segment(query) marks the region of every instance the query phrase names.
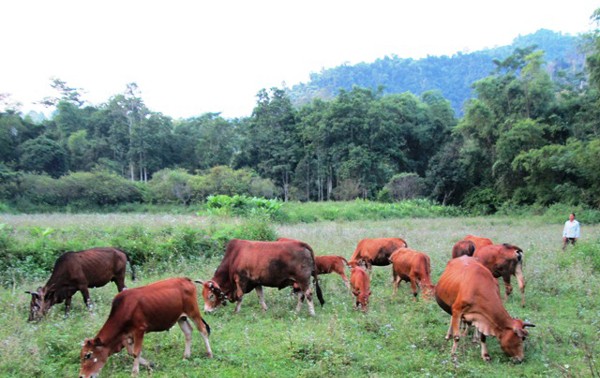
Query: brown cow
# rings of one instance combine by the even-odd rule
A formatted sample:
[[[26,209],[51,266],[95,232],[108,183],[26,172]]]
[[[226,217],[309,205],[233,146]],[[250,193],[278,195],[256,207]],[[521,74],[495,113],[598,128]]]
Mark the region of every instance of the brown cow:
[[[467,240],[473,242],[475,249],[476,250],[485,246],[494,244],[492,240],[488,238],[471,235],[468,235],[463,238],[463,240]]]
[[[192,327],[187,319],[191,319],[203,337],[209,359],[213,356],[209,342],[210,328],[201,316],[197,300],[197,291],[193,282],[187,278],[170,278],[140,287],[123,291],[114,298],[108,319],[98,333],[95,338],[85,339],[80,355],[81,365],[79,378],[96,377],[106,362],[109,356],[120,351],[125,347],[129,354],[134,357],[132,374],[136,376],[139,372],[139,364],[149,367],[150,363],[141,357],[141,353],[144,334],[150,332],[168,331],[177,321],[185,336],[185,348],[183,358],[189,358],[191,353]]]
[[[202,294],[205,302],[205,312],[213,312],[219,305],[228,303],[226,301],[237,302],[235,312],[239,312],[244,294],[256,289],[262,309],[267,310],[263,294],[263,286],[282,288],[292,286],[299,292],[297,309],[299,312],[303,299],[307,299],[310,315],[315,315],[310,286],[310,277],[314,277],[318,300],[323,306],[324,302],[318,280],[313,249],[308,244],[295,240],[269,242],[232,239],[227,245],[224,257],[211,280],[204,282],[199,280],[195,281],[204,285]]]
[[[393,294],[396,295],[400,281],[410,282],[413,294],[413,298],[416,299],[418,293],[417,286],[421,288],[424,298],[430,298],[433,294],[434,286],[431,281],[431,265],[429,255],[409,248],[399,248],[391,255],[390,260],[393,266],[393,281],[394,289]]]
[[[350,283],[352,294],[356,297],[354,309],[358,309],[360,305],[363,312],[366,312],[367,310],[369,298],[371,294],[370,285],[370,280],[369,276],[363,268],[359,266],[351,267]]]
[[[367,238],[359,241],[359,242],[351,258],[348,263],[350,266],[363,265],[370,271],[372,265],[381,266],[386,266],[390,264],[389,258],[394,251],[399,248],[406,248],[407,244],[402,238]]]
[[[51,276],[44,287],[40,287],[35,291],[26,291],[32,296],[30,307],[29,321],[41,319],[54,304],[65,302],[65,315],[69,314],[72,296],[79,290],[82,294],[85,305],[89,308],[91,303],[88,288],[101,287],[112,281],[115,283],[120,293],[125,287],[126,262],[130,262],[132,273],[132,280],[136,280],[133,266],[127,254],[119,249],[107,247],[101,247],[75,252],[67,252],[61,255],[56,261]]]
[[[345,267],[349,265],[347,261],[343,256],[327,255],[323,256],[315,256],[315,260],[317,269],[317,275],[328,274],[334,272],[340,275],[345,284],[348,289],[349,287],[349,281],[345,273]]]
[[[496,281],[490,271],[473,257],[463,256],[449,261],[435,288],[436,300],[442,309],[451,315],[451,324],[447,337],[454,336],[452,355],[456,357],[456,351],[460,335],[459,327],[461,321],[474,326],[481,334],[481,356],[486,361],[491,360],[487,349],[486,336],[494,336],[498,338],[502,350],[516,362],[520,362],[524,359],[523,342],[528,333],[524,327],[531,327],[535,325],[511,317],[503,306]]]
[[[475,244],[470,240],[461,240],[456,243],[455,244],[452,249],[452,258],[456,258],[465,255],[469,256],[473,256],[473,254],[475,250]]]
[[[493,276],[497,278],[502,277],[505,284],[505,292],[507,298],[512,292],[512,286],[510,280],[512,274],[516,276],[521,294],[521,305],[525,306],[525,283],[522,270],[523,256],[523,252],[521,248],[510,244],[505,243],[500,245],[489,245],[475,250],[473,257],[477,259],[492,272]]]

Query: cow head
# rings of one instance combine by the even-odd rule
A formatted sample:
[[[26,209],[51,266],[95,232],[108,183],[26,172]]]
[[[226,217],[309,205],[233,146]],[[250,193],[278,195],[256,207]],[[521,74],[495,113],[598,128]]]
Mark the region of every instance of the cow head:
[[[368,307],[369,298],[371,294],[371,290],[367,291],[356,290],[352,292],[355,295],[356,299],[356,307],[357,309],[360,305],[362,311],[365,312],[367,311]]]
[[[518,363],[522,362],[524,358],[524,354],[523,343],[528,335],[528,331],[524,328],[529,327],[535,327],[535,325],[518,319],[513,319],[512,325],[512,329],[505,331],[499,338],[500,344],[502,349],[508,356],[512,357],[513,362]]]
[[[202,294],[205,303],[204,310],[205,312],[209,313],[215,310],[218,306],[227,304],[228,298],[226,294],[222,291],[219,285],[215,282],[211,280],[207,281],[196,280],[196,282],[203,285]]]
[[[52,304],[48,298],[47,288],[38,287],[36,291],[26,291],[26,293],[31,295],[30,309],[28,321],[39,321],[45,316]]]
[[[100,371],[105,364],[110,354],[110,348],[104,344],[100,338],[97,337],[93,339],[86,339],[83,344],[80,354],[80,367],[79,378],[93,378],[97,377]]]

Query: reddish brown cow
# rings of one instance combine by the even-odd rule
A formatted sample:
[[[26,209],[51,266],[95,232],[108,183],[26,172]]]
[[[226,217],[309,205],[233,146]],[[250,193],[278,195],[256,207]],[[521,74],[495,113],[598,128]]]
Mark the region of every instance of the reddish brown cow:
[[[521,248],[513,245],[504,243],[500,245],[489,245],[475,250],[473,257],[477,259],[492,272],[493,276],[497,278],[502,277],[505,284],[505,291],[507,298],[512,292],[512,286],[510,280],[512,274],[516,276],[521,294],[521,305],[525,306],[525,283],[522,270],[523,256],[523,252]]]
[[[475,245],[472,241],[468,240],[461,240],[456,243],[455,244],[452,249],[452,258],[456,258],[465,255],[469,256],[473,256],[473,254],[475,250]]]
[[[190,357],[191,351],[192,327],[187,319],[191,319],[202,336],[206,347],[208,358],[213,357],[209,342],[210,328],[201,316],[197,300],[197,291],[193,282],[187,278],[172,278],[153,283],[142,287],[126,290],[120,293],[114,298],[108,319],[98,333],[95,338],[85,340],[80,354],[81,364],[79,378],[96,377],[106,362],[109,356],[120,351],[125,347],[129,354],[134,356],[132,375],[139,374],[139,365],[150,366],[149,362],[141,358],[141,353],[144,334],[150,332],[158,332],[168,330],[177,322],[185,336],[185,342],[184,359]]]
[[[413,294],[413,298],[416,299],[418,293],[417,286],[422,289],[424,298],[430,298],[433,294],[434,286],[431,281],[431,265],[429,255],[409,248],[399,248],[391,255],[390,260],[393,266],[393,280],[394,290],[393,294],[396,295],[400,281],[410,282]]]
[[[488,238],[471,235],[467,235],[463,240],[467,240],[473,242],[475,249],[476,250],[485,246],[494,244],[492,240]]]
[[[345,273],[345,267],[349,265],[347,261],[343,256],[328,255],[323,256],[315,256],[315,260],[317,269],[317,274],[328,274],[334,272],[340,275],[345,284],[349,289],[349,281]]]
[[[94,248],[77,252],[67,252],[63,254],[56,260],[52,274],[44,287],[40,287],[35,291],[26,291],[32,296],[30,307],[29,321],[41,319],[54,304],[65,302],[65,312],[67,316],[70,310],[72,296],[79,290],[82,294],[85,304],[89,309],[90,303],[89,288],[102,287],[111,281],[115,283],[120,293],[125,287],[126,262],[130,262],[132,273],[132,280],[135,280],[135,272],[130,260],[126,253],[118,249],[107,247],[105,248]]]
[[[299,312],[303,299],[307,299],[310,314],[315,315],[310,286],[310,278],[314,277],[318,300],[323,306],[324,302],[318,281],[314,253],[312,249],[308,244],[295,240],[268,242],[232,239],[228,244],[222,261],[211,280],[205,282],[201,281],[195,281],[203,284],[203,296],[205,303],[205,312],[211,312],[226,301],[237,302],[235,312],[239,312],[244,294],[256,289],[262,309],[267,309],[264,299],[262,286],[282,288],[292,286],[299,292],[297,309]]]
[[[361,266],[356,266],[351,268],[350,283],[352,294],[356,297],[355,304],[355,309],[361,308],[363,312],[367,312],[369,298],[371,294],[370,285],[370,279],[368,275],[365,270]]]
[[[534,325],[511,317],[503,306],[496,281],[490,271],[473,257],[463,256],[452,260],[448,263],[435,288],[435,297],[441,308],[452,316],[447,338],[454,336],[452,355],[456,357],[456,351],[460,335],[459,327],[461,321],[474,326],[481,333],[481,356],[486,361],[491,360],[487,349],[486,336],[494,336],[498,338],[502,350],[516,362],[521,362],[524,357],[523,342],[528,333],[524,327],[533,327]]]
[[[386,266],[390,264],[390,260],[389,259],[392,253],[399,248],[403,248],[407,247],[407,243],[402,238],[378,238],[368,239],[369,238],[360,240],[351,258],[348,263],[350,266],[363,265],[370,271],[372,265],[381,266]]]

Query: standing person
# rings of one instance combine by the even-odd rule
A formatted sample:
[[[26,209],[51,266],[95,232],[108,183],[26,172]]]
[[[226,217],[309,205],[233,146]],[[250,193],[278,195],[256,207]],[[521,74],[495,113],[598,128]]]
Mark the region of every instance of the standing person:
[[[573,245],[575,244],[577,240],[580,236],[580,224],[575,218],[575,214],[571,213],[569,216],[569,220],[566,221],[563,230],[563,245],[562,249],[565,250],[569,242]]]

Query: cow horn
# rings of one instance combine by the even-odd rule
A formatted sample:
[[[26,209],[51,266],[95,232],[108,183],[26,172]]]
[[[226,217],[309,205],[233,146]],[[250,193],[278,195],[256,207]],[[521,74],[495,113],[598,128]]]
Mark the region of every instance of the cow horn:
[[[198,279],[193,282],[195,282],[201,285],[204,285],[204,281],[203,281],[199,279]]]
[[[33,296],[33,297],[37,297],[39,300],[40,296],[38,292],[29,291],[26,291],[24,292]]]
[[[535,324],[527,322],[525,322],[524,321],[523,328],[528,327],[536,327]]]

